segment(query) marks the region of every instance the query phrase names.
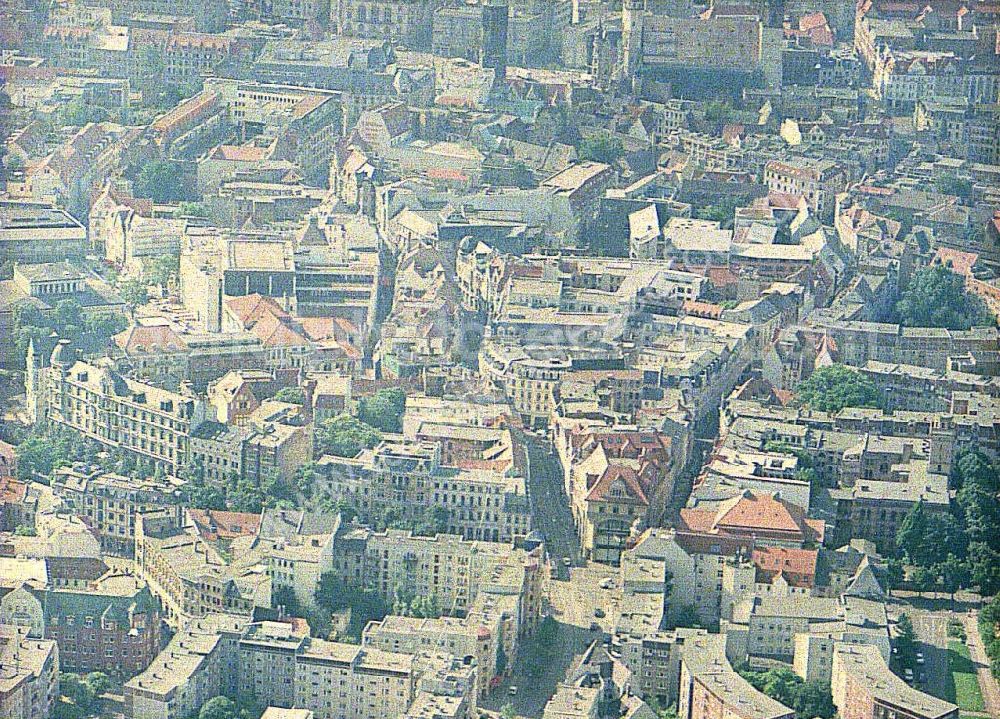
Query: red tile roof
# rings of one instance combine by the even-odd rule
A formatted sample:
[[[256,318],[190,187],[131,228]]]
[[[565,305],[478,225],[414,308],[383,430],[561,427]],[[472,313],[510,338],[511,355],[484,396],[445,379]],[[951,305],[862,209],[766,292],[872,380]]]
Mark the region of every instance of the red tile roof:
[[[761,547],[753,549],[752,560],[758,571],[758,581],[763,580],[771,584],[780,574],[792,586],[810,588],[815,584],[816,566],[818,554],[818,550],[781,547]]]
[[[142,325],[135,325],[114,336],[114,341],[122,350],[131,355],[181,352],[187,349],[185,341],[167,325],[146,326]]]

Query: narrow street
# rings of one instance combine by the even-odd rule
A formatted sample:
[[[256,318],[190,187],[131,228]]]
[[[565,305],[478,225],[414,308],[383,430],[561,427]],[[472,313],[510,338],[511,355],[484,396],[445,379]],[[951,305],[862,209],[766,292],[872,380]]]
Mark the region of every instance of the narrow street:
[[[575,566],[580,563],[580,550],[568,499],[563,491],[562,468],[548,440],[518,431],[517,438],[524,453],[524,464],[527,474],[528,488],[534,525],[543,535],[552,564],[553,579],[568,579],[568,569],[562,559],[568,556]]]

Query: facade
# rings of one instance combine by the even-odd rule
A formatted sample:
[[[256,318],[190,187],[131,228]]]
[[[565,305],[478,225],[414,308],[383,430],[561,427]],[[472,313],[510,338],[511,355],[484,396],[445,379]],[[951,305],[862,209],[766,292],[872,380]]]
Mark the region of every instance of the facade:
[[[111,367],[73,360],[69,355],[68,349],[62,341],[53,353],[48,367],[43,367],[34,359],[29,390],[29,404],[39,409],[34,421],[69,428],[109,448],[116,448],[163,466],[174,473],[188,461],[188,444],[191,431],[206,419],[204,402],[194,397],[161,389],[135,380],[124,378]]]
[[[758,691],[734,670],[726,657],[725,637],[717,635],[703,635],[687,640],[683,648],[680,678],[680,698],[678,706],[678,716],[687,719],[724,719],[728,717],[740,717],[744,719],[790,719],[795,716],[794,711]]]
[[[51,589],[45,597],[46,638],[55,640],[59,646],[62,670],[79,673],[97,671],[128,678],[146,669],[160,651],[160,615],[158,603],[144,582],[129,575],[110,572],[81,590]]]
[[[160,480],[153,477],[143,480],[102,472],[96,469],[62,468],[54,471],[51,483],[54,492],[75,515],[85,518],[98,535],[104,552],[121,556],[131,556],[134,550],[136,517],[140,513],[178,503],[181,481],[173,477]]]
[[[335,496],[347,497],[364,517],[391,510],[408,519],[417,519],[436,510],[444,518],[447,531],[472,540],[507,542],[526,535],[530,529],[530,515],[523,478],[514,476],[510,469],[455,469],[442,463],[440,444],[430,442],[385,440],[371,450],[364,450],[355,458],[341,458],[328,455],[318,461],[318,470],[324,478],[325,489]]]
[[[958,707],[911,687],[889,670],[885,660],[875,647],[869,646],[841,645],[834,650],[831,686],[834,704],[838,707],[838,714],[845,719],[873,719],[880,716],[889,719],[952,719],[958,715]]]
[[[820,162],[810,162],[802,160],[791,160],[785,161],[773,160],[766,165],[764,172],[764,180],[770,190],[804,197],[809,207],[824,221],[833,221],[837,194],[846,191],[849,177],[845,170],[832,161]]]
[[[59,655],[57,643],[51,640],[28,639],[20,627],[0,624],[0,661],[6,669],[0,683],[0,714],[11,719],[32,719],[49,716],[59,698]]]

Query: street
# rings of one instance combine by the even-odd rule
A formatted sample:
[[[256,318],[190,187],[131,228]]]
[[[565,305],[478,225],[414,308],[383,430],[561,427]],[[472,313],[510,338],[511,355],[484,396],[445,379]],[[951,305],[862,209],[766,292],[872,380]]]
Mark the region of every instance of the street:
[[[916,687],[939,698],[951,701],[952,682],[948,643],[956,637],[949,637],[948,624],[955,619],[964,625],[971,659],[976,666],[979,683],[985,704],[986,716],[1000,717],[1000,693],[996,680],[992,677],[976,623],[977,615],[971,602],[959,601],[952,607],[951,600],[940,597],[925,597],[915,596],[901,597],[897,594],[898,603],[892,608],[894,617],[904,612],[910,617],[918,643],[916,649],[924,654],[925,664],[917,668],[916,674],[917,678]]]
[[[579,544],[568,500],[563,490],[562,468],[549,441],[523,432],[517,432],[517,439],[523,451],[534,526],[543,534],[552,565],[553,579],[568,579],[568,570],[563,563],[563,557],[569,557],[574,564],[578,564],[580,560]]]
[[[481,697],[480,706],[497,712],[509,702],[518,716],[540,716],[559,682],[563,681],[582,653],[593,641],[602,639],[605,633],[610,632],[617,614],[617,571],[611,567],[594,564],[571,569],[572,581],[551,581],[547,611],[551,617],[552,635],[547,637],[542,631],[525,641],[508,680],[488,697]],[[608,590],[600,587],[601,582],[610,578],[614,584]],[[516,693],[511,695],[511,687],[516,687]],[[592,630],[595,624],[600,631]]]
[[[947,629],[949,620],[952,616],[950,612],[921,609],[912,606],[904,608],[912,621],[918,645],[916,649],[924,654],[925,660],[923,667],[917,667],[916,675],[918,680],[916,687],[939,698],[947,699],[947,690],[949,678],[948,651],[948,638]],[[926,674],[926,683],[920,683],[918,678]]]

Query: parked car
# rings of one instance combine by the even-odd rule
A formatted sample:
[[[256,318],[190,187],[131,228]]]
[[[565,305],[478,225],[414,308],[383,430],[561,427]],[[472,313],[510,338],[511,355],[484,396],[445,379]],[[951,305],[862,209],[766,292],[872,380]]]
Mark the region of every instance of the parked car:
[[[512,685],[511,687],[510,685],[508,692],[510,696],[517,696],[518,692],[518,688],[516,685]]]
[[[912,684],[914,680],[914,674],[911,668],[906,668],[904,671],[904,681],[909,684]]]
[[[562,558],[562,562],[564,566],[568,567],[572,566],[572,561],[570,557],[567,556]]]
[[[925,664],[925,658],[923,653],[921,652],[917,652],[916,655],[916,664],[921,665]]]
[[[604,618],[606,615],[605,611],[601,608],[599,607],[594,609],[594,616],[598,618]]]
[[[599,586],[603,589],[610,589],[614,586],[613,579],[609,578],[606,578],[601,581]]]

